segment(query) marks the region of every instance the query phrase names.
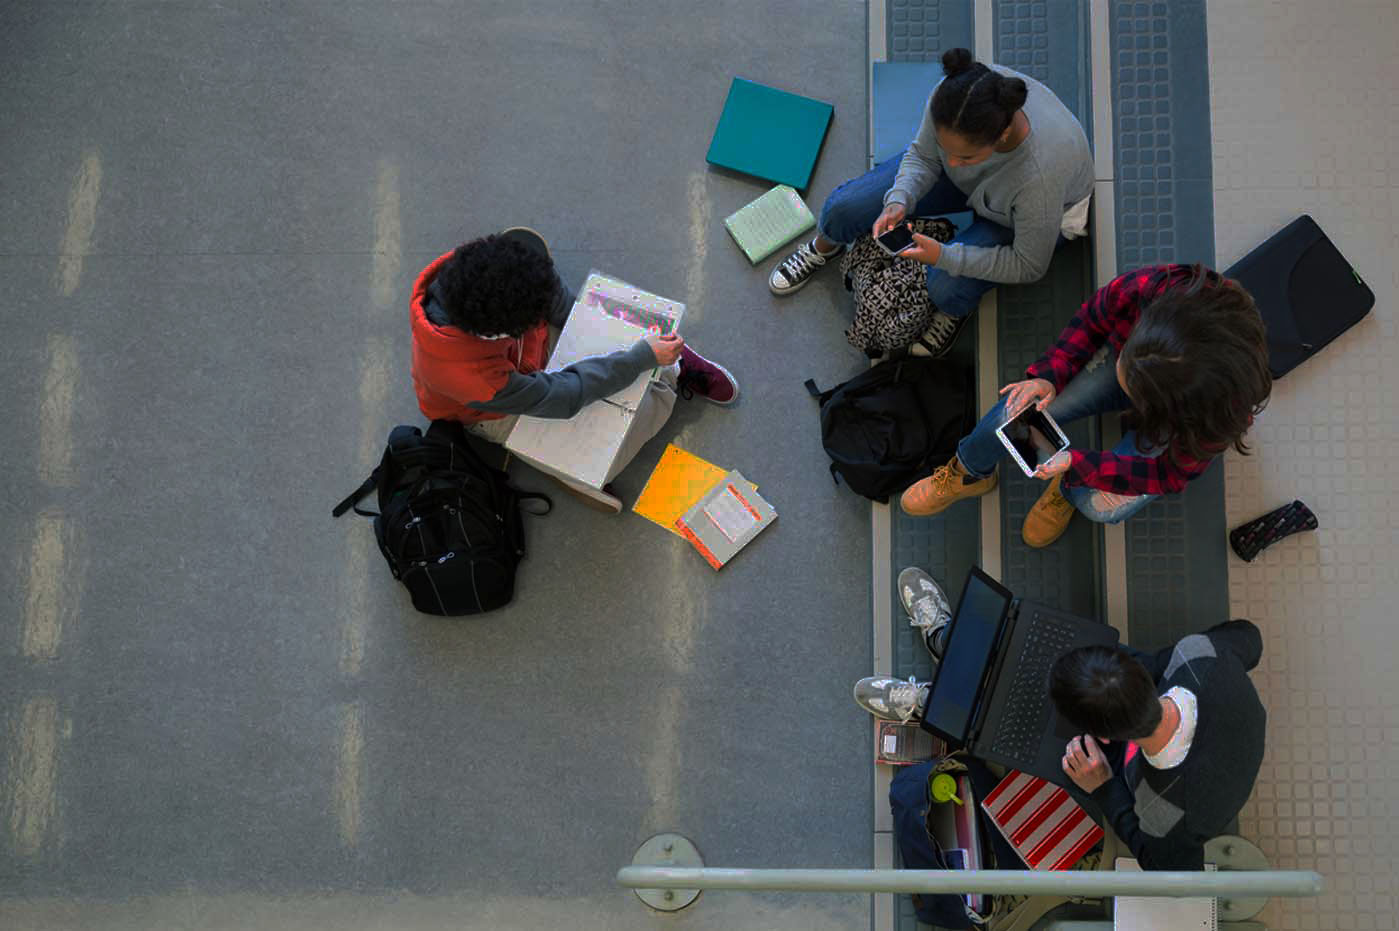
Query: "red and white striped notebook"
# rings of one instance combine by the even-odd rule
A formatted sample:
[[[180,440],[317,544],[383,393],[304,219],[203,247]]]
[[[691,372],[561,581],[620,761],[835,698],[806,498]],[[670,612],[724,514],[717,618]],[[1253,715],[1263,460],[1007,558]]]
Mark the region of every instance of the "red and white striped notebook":
[[[1071,868],[1103,837],[1103,831],[1069,795],[1066,790],[1043,779],[1012,770],[982,802],[982,807],[1001,833],[1032,870],[1063,870]]]

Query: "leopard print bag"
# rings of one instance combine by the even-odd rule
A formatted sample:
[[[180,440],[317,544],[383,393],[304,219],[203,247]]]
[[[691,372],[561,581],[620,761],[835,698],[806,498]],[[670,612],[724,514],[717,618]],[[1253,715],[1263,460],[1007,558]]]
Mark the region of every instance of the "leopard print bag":
[[[926,266],[912,259],[891,257],[868,234],[864,234],[846,252],[841,263],[846,288],[854,294],[855,317],[845,334],[851,345],[873,356],[907,347],[919,339],[928,328],[934,308],[928,298],[926,282]],[[914,231],[944,243],[951,240],[957,229],[946,218],[918,218],[911,221]]]

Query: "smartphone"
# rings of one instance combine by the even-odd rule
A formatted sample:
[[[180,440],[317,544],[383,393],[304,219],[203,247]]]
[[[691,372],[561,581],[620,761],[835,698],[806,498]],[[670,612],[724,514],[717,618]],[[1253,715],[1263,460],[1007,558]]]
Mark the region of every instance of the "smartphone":
[[[876,241],[883,250],[890,255],[896,255],[911,248],[915,245],[911,232],[907,226],[901,224],[877,237]]]
[[[1049,414],[1030,404],[1009,420],[996,429],[996,435],[1025,473],[1032,477],[1037,466],[1059,452],[1068,449],[1070,443],[1062,430]]]

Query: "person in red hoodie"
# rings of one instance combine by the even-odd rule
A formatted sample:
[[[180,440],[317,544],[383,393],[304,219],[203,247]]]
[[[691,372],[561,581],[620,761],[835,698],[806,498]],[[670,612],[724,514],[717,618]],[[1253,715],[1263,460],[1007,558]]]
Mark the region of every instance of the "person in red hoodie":
[[[573,306],[572,292],[560,281],[545,240],[532,229],[517,227],[465,243],[429,264],[416,279],[411,298],[412,375],[421,411],[430,419],[455,419],[476,435],[497,444],[505,440],[519,415],[565,419],[575,416],[585,405],[620,391],[656,365],[664,366],[660,379],[651,382],[608,481],[621,471],[668,419],[678,392],[688,398],[697,394],[721,406],[733,403],[738,397],[738,383],[725,368],[704,358],[677,336],[647,335],[625,350],[578,361],[558,371],[545,371],[551,345],[549,326],[562,328]]]

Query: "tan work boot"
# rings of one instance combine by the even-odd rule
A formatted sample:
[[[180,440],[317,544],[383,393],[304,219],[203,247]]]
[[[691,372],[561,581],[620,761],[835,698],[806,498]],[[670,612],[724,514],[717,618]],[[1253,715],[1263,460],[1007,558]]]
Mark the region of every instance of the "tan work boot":
[[[981,496],[993,490],[997,484],[997,476],[995,472],[984,478],[977,479],[969,475],[955,455],[947,464],[938,468],[934,473],[911,486],[901,495],[900,504],[904,512],[913,516],[930,516],[940,513],[956,501]]]
[[[1025,543],[1030,547],[1041,548],[1052,544],[1066,531],[1076,509],[1061,492],[1062,474],[1055,476],[1046,489],[1027,514],[1023,524],[1022,535]]]

